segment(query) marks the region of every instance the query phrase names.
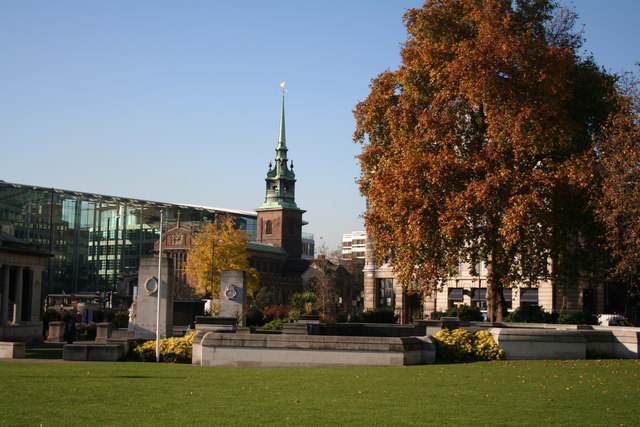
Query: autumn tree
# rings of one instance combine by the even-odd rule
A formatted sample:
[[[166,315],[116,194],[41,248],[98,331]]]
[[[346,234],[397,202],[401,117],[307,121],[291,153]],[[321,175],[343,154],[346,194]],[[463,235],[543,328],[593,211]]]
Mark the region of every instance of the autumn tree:
[[[259,287],[259,278],[257,270],[249,265],[249,254],[247,250],[248,238],[247,234],[236,227],[234,219],[230,216],[221,216],[211,223],[205,225],[193,238],[193,246],[189,251],[186,267],[186,271],[190,282],[197,293],[209,295],[213,298],[219,298],[221,272],[225,270],[242,270],[246,272],[247,280],[247,294],[252,295]]]
[[[316,297],[316,305],[321,314],[325,314],[331,311],[335,304],[335,300],[338,295],[336,271],[337,266],[327,259],[317,259],[310,263],[309,268],[307,273],[310,277],[307,282],[307,287]]]
[[[640,278],[640,97],[637,77],[629,76],[615,98],[617,109],[611,116],[603,134],[595,143],[595,148],[598,153],[598,165],[602,180],[602,190],[598,214],[606,228],[606,238],[612,261],[612,278],[622,281],[631,288],[635,286]]]
[[[487,265],[487,301],[489,320],[501,320],[506,311],[502,289],[519,284],[534,286],[542,280],[556,276],[567,279],[570,256],[555,257],[566,246],[563,237],[572,236],[588,255],[590,245],[598,245],[598,235],[592,234],[594,219],[589,190],[593,152],[591,145],[609,111],[605,100],[613,79],[588,60],[581,59],[576,53],[582,37],[572,31],[575,14],[553,15],[558,8],[551,0],[427,0],[422,8],[409,10],[404,17],[409,36],[401,51],[402,64],[397,71],[385,71],[372,81],[370,95],[355,107],[356,127],[354,140],[362,144],[360,190],[369,201],[365,219],[368,233],[373,237],[376,258],[390,262],[403,286],[429,293],[439,288],[463,260],[474,266],[481,260]],[[550,269],[549,260],[564,259]]]

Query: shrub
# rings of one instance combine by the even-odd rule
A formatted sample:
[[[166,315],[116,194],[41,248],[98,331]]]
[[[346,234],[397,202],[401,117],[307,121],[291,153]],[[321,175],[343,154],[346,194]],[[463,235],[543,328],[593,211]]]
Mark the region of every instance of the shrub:
[[[266,322],[265,317],[265,313],[261,309],[256,306],[251,306],[246,314],[246,318],[247,326],[252,326],[256,327],[264,325]]]
[[[127,312],[116,312],[111,322],[114,328],[128,328],[129,316]]]
[[[364,311],[358,314],[352,318],[352,322],[363,323],[396,323],[397,317],[392,309],[377,309],[375,310],[370,310]]]
[[[445,316],[445,313],[441,311],[433,311],[430,316],[430,319],[433,320],[438,320]]]
[[[318,300],[315,294],[311,292],[306,292],[304,293],[295,293],[291,296],[290,303],[291,307],[301,313],[308,314],[312,314],[306,309],[310,306],[307,304],[311,303],[311,307]]]
[[[335,322],[338,323],[344,323],[348,321],[349,320],[349,316],[347,313],[341,312],[339,312],[335,314]]]
[[[484,319],[481,311],[479,307],[473,307],[466,305],[460,305],[462,306],[453,307],[447,310],[445,317],[458,317],[462,321],[483,321]]]
[[[192,350],[193,340],[196,334],[195,330],[183,337],[177,337],[162,339],[160,341],[160,361],[167,363],[191,363],[192,357]],[[145,362],[151,362],[156,360],[156,341],[147,341],[135,347],[134,346],[132,353],[134,360]]]
[[[527,304],[520,307],[508,315],[505,319],[506,322],[537,323],[557,323],[557,315],[545,312],[540,306]]]
[[[587,311],[578,312],[562,315],[558,317],[558,323],[563,324],[591,325],[598,325],[599,323],[597,315]]]
[[[267,330],[281,330],[283,329],[283,325],[284,323],[288,323],[290,322],[286,319],[275,319],[258,328],[260,329]]]
[[[289,317],[289,307],[285,304],[281,304],[279,305],[273,305],[269,307],[265,310],[265,319],[269,320],[282,319]]]
[[[433,338],[437,348],[437,356],[438,360],[450,362],[461,362],[481,360],[498,360],[504,358],[504,351],[500,349],[491,335],[488,331],[480,331],[475,334],[463,329],[456,329],[452,331],[445,328],[436,333]]]
[[[80,341],[94,341],[96,337],[97,332],[97,328],[95,323],[88,323],[90,324],[82,323],[76,323],[75,328],[75,340]]]
[[[328,314],[324,313],[325,314],[320,315],[320,321],[321,323],[330,324],[336,323],[336,319],[332,316]]]

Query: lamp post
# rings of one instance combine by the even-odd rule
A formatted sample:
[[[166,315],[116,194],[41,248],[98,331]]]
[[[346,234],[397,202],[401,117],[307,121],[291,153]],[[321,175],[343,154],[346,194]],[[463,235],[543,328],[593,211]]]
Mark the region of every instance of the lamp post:
[[[157,284],[157,305],[156,328],[156,362],[160,362],[160,304],[161,292],[162,270],[162,261],[163,239],[163,220],[164,210],[160,210],[160,227],[159,250],[159,254]]]

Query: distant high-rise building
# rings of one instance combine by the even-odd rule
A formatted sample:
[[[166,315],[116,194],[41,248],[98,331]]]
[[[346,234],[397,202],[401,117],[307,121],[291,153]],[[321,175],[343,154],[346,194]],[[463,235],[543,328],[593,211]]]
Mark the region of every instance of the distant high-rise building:
[[[342,255],[343,259],[365,259],[366,247],[366,243],[367,235],[365,231],[356,231],[347,234],[343,234],[342,243]]]

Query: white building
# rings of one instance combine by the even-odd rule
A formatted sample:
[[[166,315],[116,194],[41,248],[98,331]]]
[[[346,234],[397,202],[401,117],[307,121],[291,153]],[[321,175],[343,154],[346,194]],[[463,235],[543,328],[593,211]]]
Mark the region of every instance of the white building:
[[[343,234],[342,243],[342,255],[343,259],[365,259],[366,255],[366,242],[367,236],[365,231],[356,231],[347,234]]]
[[[410,323],[412,319],[428,319],[433,311],[443,312],[457,305],[478,306],[482,311],[486,310],[486,267],[481,263],[476,267],[477,276],[471,276],[469,265],[461,263],[456,276],[449,278],[442,290],[431,295],[414,294],[410,295],[402,288],[390,266],[386,264],[377,264],[373,255],[373,241],[367,238],[364,274],[364,310],[383,309],[393,309],[401,323]],[[598,313],[603,312],[605,304],[605,286],[601,283],[595,283],[585,280],[579,280],[577,286],[569,287],[554,286],[550,281],[541,282],[538,287],[516,287],[504,290],[505,301],[509,312],[525,304],[537,304],[550,313],[568,313],[586,310]]]

